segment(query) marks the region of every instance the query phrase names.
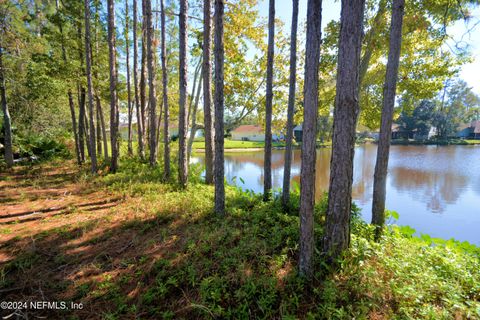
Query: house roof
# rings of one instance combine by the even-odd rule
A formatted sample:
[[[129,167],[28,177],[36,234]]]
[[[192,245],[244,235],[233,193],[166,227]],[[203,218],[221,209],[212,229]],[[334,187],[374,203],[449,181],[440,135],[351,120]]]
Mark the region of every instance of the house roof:
[[[474,131],[472,132],[476,133],[480,133],[480,120],[476,120],[478,121],[473,121],[471,125],[471,127],[472,127]]]
[[[401,130],[402,129],[400,125],[398,124],[393,123],[391,128],[392,132],[397,132]]]
[[[463,123],[461,124],[457,127],[458,132],[459,131],[462,131],[463,130],[471,127],[471,124],[467,123]]]
[[[233,130],[232,132],[239,133],[263,133],[263,129],[261,126],[255,125],[240,125],[240,126]]]

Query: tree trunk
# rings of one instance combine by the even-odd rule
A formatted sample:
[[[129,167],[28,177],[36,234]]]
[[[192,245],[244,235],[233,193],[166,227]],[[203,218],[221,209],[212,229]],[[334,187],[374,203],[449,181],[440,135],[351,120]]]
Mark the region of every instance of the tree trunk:
[[[138,17],[137,12],[137,0],[133,0],[133,39],[134,51],[133,64],[134,86],[135,103],[137,122],[138,148],[139,155],[142,160],[145,158],[145,154],[143,132],[143,125],[141,111],[138,89],[138,69],[137,65],[138,57],[138,50],[137,27],[137,21]]]
[[[214,106],[215,108],[215,134],[214,139],[215,143],[214,164],[215,203],[214,205],[215,211],[218,215],[225,215],[225,197],[224,174],[224,0],[215,0],[214,31],[215,29],[214,50],[215,74]]]
[[[85,138],[86,134],[85,111],[85,102],[86,94],[85,89],[80,82],[78,85],[78,92],[79,114],[78,130],[79,146],[81,162],[84,163],[86,158],[85,153]],[[82,74],[85,74],[85,70],[83,65],[84,57],[83,59],[82,42],[82,35],[81,24],[78,20],[77,25],[78,50],[79,59],[81,63],[81,70]]]
[[[155,166],[157,162],[157,154],[156,131],[156,111],[155,80],[154,57],[154,48],[152,43],[154,39],[154,32],[153,27],[151,5],[150,1],[145,1],[146,30],[147,48],[147,67],[148,71],[149,91],[149,113],[150,111],[149,119],[150,123],[149,128],[149,143],[150,155],[149,160],[151,166]]]
[[[14,163],[13,154],[12,134],[11,127],[11,120],[8,107],[6,93],[6,89],[5,74],[3,62],[3,47],[0,46],[0,90],[2,109],[4,120],[4,125],[3,123],[4,131],[4,150],[4,155],[6,163],[8,168],[12,167]]]
[[[125,0],[125,35],[126,57],[126,64],[127,88],[127,92],[128,124],[128,155],[131,156],[133,155],[132,128],[132,104],[131,97],[130,74],[129,50],[129,11],[128,0]]]
[[[386,0],[380,0],[377,11],[375,15],[372,27],[370,28],[365,36],[365,51],[361,59],[360,66],[359,84],[362,85],[364,79],[369,67],[371,58],[373,54],[375,47],[377,47],[375,44],[376,41],[383,41],[378,39],[382,38],[379,36],[381,29],[381,23],[386,11],[387,4]]]
[[[353,162],[355,142],[355,132],[359,109],[359,74],[365,0],[342,0],[341,21],[339,41],[339,48],[337,70],[336,94],[334,116],[329,193],[324,242],[324,250],[327,256],[332,260],[338,257],[342,251],[349,247],[350,237],[351,194],[353,175]]]
[[[169,116],[168,93],[168,76],[166,62],[166,28],[165,15],[164,2],[165,1],[161,0],[161,56],[162,78],[162,85],[163,89],[162,94],[163,98],[164,120],[164,136],[163,134],[164,141],[164,179],[167,180],[170,178],[170,147],[169,124]]]
[[[390,30],[390,37],[388,61],[387,63],[385,81],[383,96],[383,107],[381,120],[381,124],[374,178],[372,210],[372,222],[376,227],[376,238],[378,239],[385,223],[385,212],[386,184],[389,156],[393,115],[393,111],[395,102],[396,88],[397,81],[402,38],[402,28],[405,0],[393,0],[392,11],[392,16]]]
[[[203,46],[203,99],[204,121],[205,151],[205,163],[206,167],[205,180],[206,184],[212,184],[214,180],[213,177],[214,139],[214,124],[211,103],[212,98],[211,87],[212,68],[211,63],[211,0],[204,0],[204,24],[203,39],[204,37]]]
[[[100,121],[102,132],[103,143],[104,153],[104,157],[105,161],[109,157],[108,148],[107,138],[106,127],[103,112],[100,99],[98,96],[96,96],[97,108],[100,117]]]
[[[79,146],[77,127],[74,102],[73,99],[73,95],[71,89],[69,88],[67,93],[71,117],[73,134],[74,135],[75,151],[77,162],[80,166],[81,160]],[[67,65],[67,58],[65,46],[64,42],[63,27],[61,22],[59,22],[59,29],[61,37],[61,41],[62,57],[64,61],[65,65]],[[59,4],[58,0],[56,2],[56,7],[57,13],[59,10]]]
[[[187,20],[188,4],[188,0],[180,0],[179,29],[179,151],[178,166],[179,174],[178,178],[181,187],[184,188],[187,186],[188,178],[187,146],[186,143],[188,125],[187,121],[188,117],[187,104],[186,106],[187,98],[187,63],[186,59],[187,51],[187,32],[188,24]]]
[[[79,125],[78,129],[79,145],[81,162],[84,163],[85,161],[85,138],[86,132],[85,125],[85,88],[82,87],[84,86],[79,85],[79,121],[78,125]]]
[[[142,41],[141,48],[142,52],[141,55],[140,78],[140,83],[139,81],[140,89],[140,120],[142,123],[142,129],[143,145],[146,146],[146,138],[147,140],[146,133],[147,129],[146,122],[146,108],[147,102],[146,91],[147,93],[146,87],[147,83],[146,76],[146,65],[147,61],[146,56],[146,40],[145,21],[145,17],[142,20]],[[144,1],[142,0],[142,5]]]
[[[271,199],[272,185],[271,160],[272,156],[272,131],[271,127],[272,123],[272,113],[273,91],[273,71],[274,49],[275,18],[275,0],[269,0],[269,20],[268,25],[269,29],[268,34],[267,64],[266,87],[266,106],[265,117],[266,121],[265,130],[264,174],[264,191],[263,200],[267,201]]]
[[[297,45],[298,8],[299,4],[299,0],[293,0],[292,22],[291,29],[290,56],[289,92],[287,116],[287,126],[286,145],[284,165],[282,203],[285,210],[288,209],[290,200],[290,191],[291,169],[292,158],[293,128],[293,121],[295,105],[296,75]]]
[[[187,159],[188,163],[190,160],[193,144],[195,137],[196,131],[200,129],[199,128],[196,122],[196,119],[201,90],[203,77],[200,77],[192,109],[191,121],[191,125],[190,136],[188,142],[187,155],[188,153]]]
[[[119,154],[118,145],[118,115],[117,92],[116,86],[117,86],[116,54],[115,39],[115,17],[114,0],[108,0],[108,34],[109,56],[110,89],[110,129],[111,151],[111,161],[110,172],[115,173],[118,168],[118,158]]]
[[[312,275],[313,268],[314,236],[313,220],[315,196],[316,137],[318,104],[318,86],[319,76],[318,76],[320,53],[321,37],[321,18],[322,0],[308,0],[307,17],[306,53],[305,68],[304,99],[304,115],[302,145],[301,162],[301,176],[300,217],[300,243],[299,270],[300,274],[309,277]]]
[[[90,39],[90,4],[89,0],[84,0],[85,10],[85,49],[86,65],[87,85],[88,91],[89,113],[89,146],[91,161],[91,172],[96,174],[97,170],[97,157],[95,145],[96,140],[95,136],[94,113],[93,89],[92,82],[91,60]]]
[[[97,151],[97,155],[100,156],[102,155],[102,132],[100,116],[100,112],[97,104],[96,111],[96,124],[97,122],[96,129],[96,141]],[[106,158],[106,155],[103,155],[104,159]],[[97,102],[97,98],[95,95],[95,99]]]

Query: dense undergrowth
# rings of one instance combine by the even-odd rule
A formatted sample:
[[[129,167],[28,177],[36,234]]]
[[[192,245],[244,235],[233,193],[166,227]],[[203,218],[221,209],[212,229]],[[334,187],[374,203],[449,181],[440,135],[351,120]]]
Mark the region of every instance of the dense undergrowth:
[[[58,256],[43,262],[40,252],[22,252],[13,260],[2,267],[0,274],[0,290],[14,285],[15,281],[34,272],[36,263],[46,263],[49,269],[74,260],[79,266],[96,263],[95,277],[70,282],[47,291],[50,297],[81,301],[92,310],[56,314],[61,317],[119,319],[139,318],[160,319],[194,318],[239,319],[305,318],[314,319],[442,319],[480,318],[480,249],[469,244],[414,236],[411,228],[390,226],[379,243],[373,242],[372,229],[360,219],[357,208],[353,208],[351,248],[341,259],[337,270],[331,270],[323,261],[320,251],[316,250],[314,279],[307,281],[296,274],[299,220],[295,208],[298,204],[298,194],[292,195],[292,213],[284,213],[279,200],[263,203],[260,196],[227,186],[227,215],[221,218],[213,213],[213,187],[203,185],[199,177],[200,168],[192,166],[188,190],[178,190],[173,183],[161,183],[161,168],[152,170],[147,165],[132,161],[123,161],[116,175],[101,175],[95,178],[80,173],[76,178],[81,183],[94,184],[95,188],[104,188],[126,199],[126,208],[116,210],[77,234],[78,226],[72,224],[71,229],[52,230],[49,234],[36,235],[38,247],[58,244],[59,239],[66,243],[91,232],[95,234],[87,244],[104,250],[135,235],[127,250],[109,250],[107,260],[81,261],[63,251],[60,263]],[[320,250],[326,201],[322,200],[316,207],[315,218],[316,247]],[[122,221],[116,226],[109,226],[114,216]],[[101,235],[94,231],[103,225]]]

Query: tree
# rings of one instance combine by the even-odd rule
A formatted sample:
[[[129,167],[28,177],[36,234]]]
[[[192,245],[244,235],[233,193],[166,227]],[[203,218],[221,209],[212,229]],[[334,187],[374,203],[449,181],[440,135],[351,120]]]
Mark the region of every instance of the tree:
[[[187,135],[188,125],[187,121],[188,117],[188,113],[186,104],[187,102],[187,63],[186,59],[187,51],[187,31],[188,25],[187,20],[188,4],[188,0],[181,0],[180,3],[179,26],[180,30],[179,43],[179,108],[179,155],[178,159],[179,181],[181,187],[184,188],[187,186],[188,174],[187,151]]]
[[[294,119],[296,80],[297,41],[298,10],[299,0],[293,0],[292,2],[293,6],[291,31],[290,52],[290,65],[289,88],[288,106],[287,115],[287,126],[286,145],[284,165],[283,185],[282,196],[282,204],[285,209],[288,207],[290,199],[290,183],[291,173],[292,151]]]
[[[224,34],[223,30],[224,24],[224,0],[215,0],[214,31],[215,29],[214,49],[215,71],[215,88],[214,95],[215,117],[215,138],[214,173],[215,195],[215,212],[219,215],[225,215],[225,197],[224,174]]]
[[[405,0],[394,0],[392,6],[392,14],[390,30],[390,46],[386,71],[383,98],[383,104],[380,133],[377,152],[374,179],[372,209],[372,222],[376,227],[376,237],[378,240],[384,225],[385,219],[386,182],[389,156],[392,124],[399,64],[402,36],[402,28]]]
[[[330,180],[324,242],[324,252],[332,259],[338,257],[343,250],[349,247],[350,237],[351,192],[353,177],[353,163],[355,140],[355,132],[359,110],[359,72],[365,0],[342,0],[341,21],[339,41],[335,105],[334,116]]]
[[[108,0],[107,4],[108,8],[108,35],[109,57],[110,87],[110,129],[111,151],[111,161],[110,172],[115,173],[118,168],[118,159],[119,155],[118,144],[118,116],[119,118],[117,99],[117,81],[115,35],[115,13],[114,0]]]
[[[128,154],[133,155],[132,131],[132,123],[133,111],[131,97],[130,73],[129,49],[129,9],[128,0],[125,0],[125,39],[126,57],[126,61],[127,91],[127,95],[128,129]]]
[[[271,166],[272,150],[272,111],[273,89],[273,70],[274,48],[275,18],[275,0],[270,0],[269,3],[268,41],[267,64],[266,87],[266,96],[265,125],[264,170],[264,189],[263,200],[267,201],[271,198],[272,180]]]
[[[156,100],[154,58],[154,47],[153,49],[154,34],[152,18],[151,1],[145,1],[146,30],[147,50],[147,68],[148,72],[149,92],[149,116],[150,120],[149,133],[149,143],[150,155],[149,160],[151,166],[155,166],[157,161],[157,153],[156,130]]]
[[[95,137],[94,114],[94,104],[92,80],[91,54],[90,31],[90,7],[89,0],[84,0],[85,10],[85,50],[86,64],[87,86],[88,93],[89,113],[89,146],[91,162],[91,169],[92,173],[97,173],[97,157],[95,145],[96,141]]]
[[[7,167],[12,167],[14,163],[13,158],[12,139],[11,124],[11,120],[7,102],[6,91],[5,73],[4,69],[3,58],[3,43],[0,46],[0,89],[2,109],[4,121],[3,125],[4,131],[4,154]]]
[[[138,150],[141,159],[145,158],[144,144],[143,131],[143,124],[140,106],[138,82],[138,66],[137,68],[138,60],[138,53],[137,24],[138,17],[137,12],[137,0],[133,0],[133,44],[134,48],[133,65],[134,87],[135,105],[137,121],[138,148]]]
[[[164,179],[167,180],[170,178],[170,149],[169,142],[170,144],[169,127],[169,115],[168,92],[168,76],[166,62],[166,48],[165,44],[166,40],[166,30],[164,1],[161,0],[161,64],[162,70],[163,98],[164,120]]]
[[[203,41],[203,100],[204,122],[205,150],[205,164],[206,168],[205,177],[205,182],[208,184],[212,184],[214,180],[213,178],[214,158],[214,116],[212,112],[211,99],[212,101],[211,84],[212,71],[211,60],[211,0],[204,0],[203,13],[204,20]]]
[[[299,266],[299,272],[309,278],[313,272],[312,261],[314,249],[313,219],[315,195],[316,131],[316,122],[318,110],[318,72],[320,55],[321,35],[321,12],[322,4],[321,0],[309,0],[307,10],[307,24],[306,47],[304,98],[304,113],[301,162],[301,187],[300,204],[300,243]]]
[[[411,112],[409,106],[412,102],[401,100],[399,107],[403,109],[397,122],[400,126],[400,127],[406,135],[405,138],[416,138],[428,136],[428,134],[433,124],[435,117],[435,102],[428,100],[423,100],[419,102]]]

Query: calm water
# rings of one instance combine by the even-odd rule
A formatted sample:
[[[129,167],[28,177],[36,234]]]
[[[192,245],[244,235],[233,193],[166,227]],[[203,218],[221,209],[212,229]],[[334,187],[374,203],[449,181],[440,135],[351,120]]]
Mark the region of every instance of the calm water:
[[[480,147],[470,146],[392,146],[390,157],[386,204],[387,209],[396,211],[401,215],[398,224],[411,226],[421,233],[426,233],[434,237],[451,238],[480,245]],[[367,222],[371,220],[371,206],[376,148],[375,144],[356,147],[354,165],[353,199],[362,209],[362,215]],[[246,184],[242,184],[237,178],[237,184],[243,188],[263,192],[263,152],[225,153],[225,172],[230,183],[233,177],[241,177]],[[328,189],[329,175],[329,165],[331,149],[319,149],[317,153],[316,192],[317,198]],[[272,156],[272,168],[274,189],[282,186],[284,150],[274,150]],[[300,150],[295,150],[292,171],[293,181],[299,183],[300,165]],[[203,163],[203,155],[198,155],[191,161]]]

